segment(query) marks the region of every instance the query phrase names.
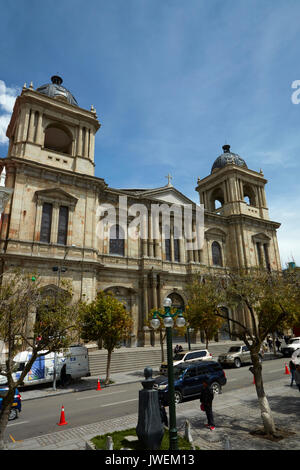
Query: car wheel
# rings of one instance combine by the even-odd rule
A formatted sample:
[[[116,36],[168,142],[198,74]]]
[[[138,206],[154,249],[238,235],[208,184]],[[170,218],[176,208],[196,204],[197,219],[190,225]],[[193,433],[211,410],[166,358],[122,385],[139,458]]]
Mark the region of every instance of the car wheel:
[[[221,390],[221,387],[219,383],[217,382],[213,382],[210,387],[211,389],[214,393],[215,394],[220,394]]]
[[[8,420],[11,421],[9,420],[13,420],[17,418],[18,414],[17,410],[14,408],[13,407],[10,411]]]
[[[241,367],[241,363],[240,359],[236,358],[234,361],[234,364],[235,368],[240,368]]]
[[[177,389],[174,394],[175,402],[176,405],[182,402],[182,396],[181,394]]]

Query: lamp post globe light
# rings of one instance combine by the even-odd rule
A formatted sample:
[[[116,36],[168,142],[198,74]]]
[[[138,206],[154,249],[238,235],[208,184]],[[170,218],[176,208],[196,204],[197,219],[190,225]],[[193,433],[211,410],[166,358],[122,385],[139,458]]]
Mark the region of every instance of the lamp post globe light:
[[[176,422],[176,412],[174,382],[173,356],[172,337],[172,328],[174,324],[174,319],[176,316],[176,325],[182,328],[185,324],[185,320],[182,314],[182,309],[177,309],[175,313],[171,313],[172,300],[166,296],[163,303],[165,313],[163,314],[157,311],[153,313],[153,317],[150,323],[153,328],[156,329],[161,325],[158,316],[162,318],[166,329],[167,347],[168,376],[169,414],[169,428],[170,450],[178,450],[178,444]]]

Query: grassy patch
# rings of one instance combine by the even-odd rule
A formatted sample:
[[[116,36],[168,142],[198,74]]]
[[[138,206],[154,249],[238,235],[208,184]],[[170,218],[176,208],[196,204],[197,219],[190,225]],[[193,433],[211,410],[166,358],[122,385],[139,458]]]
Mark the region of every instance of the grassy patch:
[[[97,436],[92,439],[92,441],[98,450],[106,450],[106,442],[107,436],[111,436],[113,440],[114,446],[114,450],[119,450],[122,448],[127,448],[138,451],[139,450],[147,450],[141,445],[139,441],[135,442],[130,442],[125,439],[128,436],[136,436],[136,432],[135,428],[126,430],[109,433],[101,436]],[[192,448],[189,442],[187,441],[178,434],[178,448],[181,450],[191,450]],[[167,429],[165,431],[161,445],[160,450],[169,450],[169,433]]]

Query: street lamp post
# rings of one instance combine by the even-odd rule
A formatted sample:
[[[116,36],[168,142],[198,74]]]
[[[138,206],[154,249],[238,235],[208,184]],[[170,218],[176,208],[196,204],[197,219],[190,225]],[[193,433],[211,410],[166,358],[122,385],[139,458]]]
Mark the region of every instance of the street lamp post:
[[[174,314],[171,314],[171,308],[172,302],[170,298],[165,298],[163,303],[165,314],[161,314],[159,311],[154,312],[151,322],[151,326],[156,329],[160,326],[160,321],[156,316],[162,317],[166,328],[167,346],[168,377],[169,406],[169,428],[170,450],[178,450],[178,444],[176,422],[176,411],[175,400],[174,379],[173,357],[172,336],[172,328],[174,323],[173,318],[177,317],[176,322],[177,326],[181,327],[185,325],[185,320],[182,314],[182,310],[178,309]]]

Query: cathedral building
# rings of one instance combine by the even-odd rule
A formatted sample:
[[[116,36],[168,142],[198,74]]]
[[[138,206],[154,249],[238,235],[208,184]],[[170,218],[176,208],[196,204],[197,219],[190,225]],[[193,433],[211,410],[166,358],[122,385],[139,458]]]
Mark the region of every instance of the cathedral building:
[[[7,156],[0,160],[2,173],[5,177],[5,186],[12,194],[2,214],[1,229],[1,259],[2,273],[16,266],[39,274],[45,287],[54,293],[61,288],[61,278],[71,281],[76,299],[92,300],[99,289],[112,291],[116,297],[124,302],[134,321],[133,331],[128,346],[155,345],[156,335],[147,325],[147,316],[151,309],[161,307],[165,297],[170,297],[174,306],[185,308],[186,302],[185,287],[193,274],[199,272],[205,274],[208,270],[220,273],[231,267],[263,266],[270,270],[281,270],[276,232],[280,224],[269,219],[265,190],[266,180],[262,172],[250,170],[243,159],[224,144],[223,152],[214,162],[209,175],[191,183],[199,194],[199,203],[204,210],[202,243],[190,246],[185,238],[176,236],[175,214],[171,212],[167,236],[161,214],[158,219],[157,234],[153,235],[152,206],[191,208],[192,228],[197,224],[197,205],[174,187],[169,176],[166,186],[150,189],[118,189],[110,187],[105,180],[94,175],[95,134],[100,127],[95,108],[87,110],[80,107],[72,94],[63,86],[61,77],[53,76],[50,83],[36,88],[24,86],[16,101],[7,132],[9,143]],[[131,213],[120,223],[120,200],[130,207],[137,205],[146,208],[146,217],[140,225],[147,224],[147,236],[125,237],[125,233],[133,218]],[[102,208],[115,208],[116,220],[106,219]],[[242,313],[232,311],[224,306],[228,316],[228,324],[231,331],[230,319]],[[224,339],[228,333],[223,329],[219,336]],[[142,231],[139,225],[135,232]]]

